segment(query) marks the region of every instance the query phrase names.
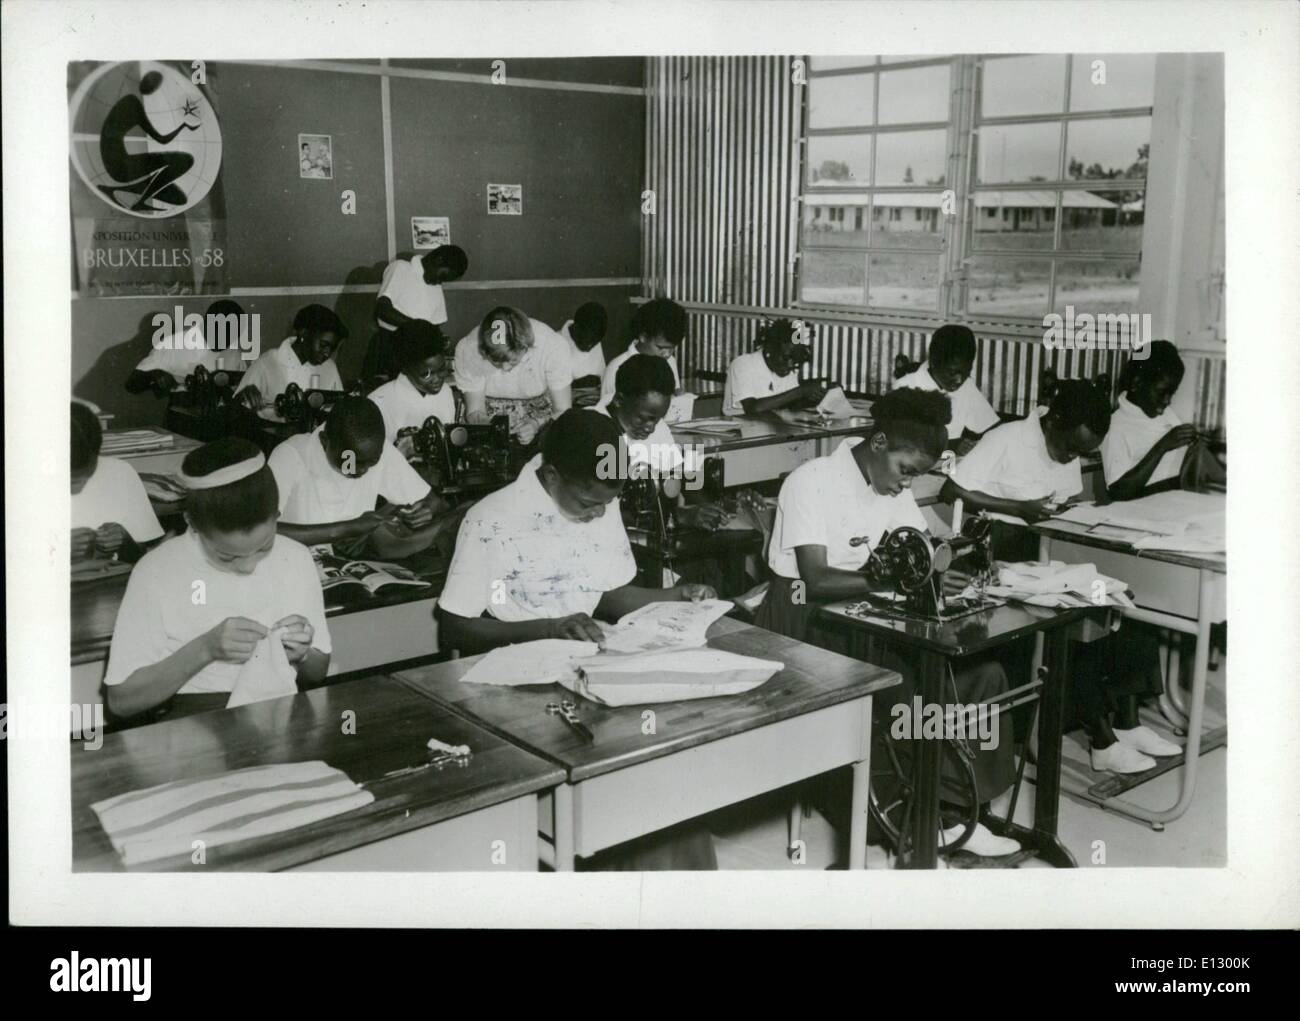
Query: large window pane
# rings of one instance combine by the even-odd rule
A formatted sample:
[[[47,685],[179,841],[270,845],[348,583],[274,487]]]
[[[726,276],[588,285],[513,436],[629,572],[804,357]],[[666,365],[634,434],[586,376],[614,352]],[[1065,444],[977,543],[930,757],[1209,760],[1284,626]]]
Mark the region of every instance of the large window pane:
[[[897,124],[948,120],[950,108],[949,68],[946,64],[880,73],[880,91],[879,114],[881,124]]]
[[[984,126],[978,131],[978,180],[982,183],[1013,183],[1055,180],[1059,172],[1060,122],[1016,125]]]
[[[1140,191],[1110,192],[1083,192],[1065,191],[1063,195],[1062,235],[1061,246],[1063,250],[1096,252],[1106,254],[1137,255],[1141,249],[1143,229],[1144,193]]]
[[[1073,306],[1076,313],[1085,312],[1095,315],[1110,312],[1134,312],[1138,310],[1139,262],[1135,260],[1109,261],[1062,260],[1058,262],[1054,305],[1057,311],[1064,312],[1067,305]]]
[[[1054,235],[1056,192],[1044,189],[1028,191],[977,192],[975,199],[975,215],[973,227],[975,249],[982,251],[1035,251],[1052,250]]]
[[[1042,317],[1047,311],[1050,276],[1050,260],[1002,258],[970,259],[967,295],[967,311],[974,315],[1004,315]]]
[[[1152,120],[1148,117],[1075,121],[1067,127],[1067,177],[1071,179],[1100,179],[1131,178],[1146,179]]]
[[[812,129],[871,125],[873,121],[873,109],[875,82],[875,74],[861,75],[846,75],[812,79],[809,85],[809,125]]]
[[[937,251],[942,247],[944,221],[941,207],[942,193],[886,193],[875,196],[872,212],[872,227],[871,244],[873,248],[918,248]]]
[[[866,252],[861,249],[830,251],[811,249],[804,252],[801,259],[800,286],[800,299],[809,304],[862,306],[866,303]]]
[[[1072,65],[1070,107],[1072,111],[1115,109],[1149,106],[1153,105],[1155,66],[1155,55],[1111,54],[1075,54]],[[1093,66],[1098,60],[1102,64]]]
[[[982,60],[981,113],[983,117],[993,117],[1064,112],[1065,55],[1044,55],[989,59]]]
[[[816,187],[842,187],[846,185],[867,186],[870,182],[871,136],[863,135],[846,136],[811,136],[808,141],[808,164],[807,179],[810,185]]]
[[[875,185],[903,185],[907,184],[944,186],[946,174],[947,132],[942,130],[913,132],[887,132],[876,135],[877,155]]]
[[[871,253],[868,272],[869,302],[872,306],[934,312],[938,305],[940,270],[938,255],[891,253]]]
[[[816,245],[866,247],[871,214],[870,196],[858,193],[838,194],[817,193],[808,195],[803,204],[803,241]]]

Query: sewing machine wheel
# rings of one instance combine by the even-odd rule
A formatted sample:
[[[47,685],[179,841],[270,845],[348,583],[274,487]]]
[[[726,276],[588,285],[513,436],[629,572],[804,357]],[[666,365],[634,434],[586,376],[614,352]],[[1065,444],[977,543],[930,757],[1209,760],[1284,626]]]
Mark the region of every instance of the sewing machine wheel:
[[[947,568],[947,562],[940,566],[936,564],[933,548],[929,539],[920,530],[904,526],[891,532],[879,552],[890,561],[893,575],[900,589],[905,592],[912,592],[921,588],[937,569],[941,571]]]
[[[894,740],[887,725],[876,727],[868,801],[869,815],[879,828],[901,864],[910,859],[912,848],[911,828],[916,796],[912,771],[904,763],[900,753],[900,743]],[[966,806],[961,831],[953,841],[941,842],[938,850],[941,856],[957,851],[968,841],[979,819],[979,797],[972,759],[963,753],[954,740],[943,740],[940,753],[940,766],[944,776],[942,787],[950,803],[957,801]]]
[[[463,447],[467,445],[469,438],[468,430],[463,425],[453,425],[448,431],[447,436],[448,440],[452,446],[459,447]]]

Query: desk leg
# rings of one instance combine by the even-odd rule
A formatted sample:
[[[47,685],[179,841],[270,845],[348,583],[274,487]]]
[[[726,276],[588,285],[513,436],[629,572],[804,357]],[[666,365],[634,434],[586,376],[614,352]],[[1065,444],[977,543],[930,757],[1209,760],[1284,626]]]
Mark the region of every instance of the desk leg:
[[[1034,830],[1039,858],[1058,867],[1074,867],[1077,863],[1058,837],[1058,826],[1063,733],[1070,639],[1066,629],[1057,627],[1047,639],[1047,677],[1042,688],[1038,720],[1038,736]]]
[[[904,867],[912,869],[937,869],[939,819],[940,765],[943,742],[939,740],[920,740],[913,743],[916,750],[913,766],[914,794],[911,855]],[[920,692],[923,711],[942,702],[943,684],[947,669],[947,659],[938,653],[925,652],[920,655]],[[865,851],[865,838],[859,846]]]
[[[852,777],[849,858],[848,869],[866,869],[870,781],[871,777],[872,723],[874,706],[872,698],[861,699],[860,726],[860,760],[852,765]]]
[[[554,819],[555,868],[557,872],[571,872],[575,870],[575,822],[573,800],[573,788],[570,784],[562,783],[555,788],[553,793]]]

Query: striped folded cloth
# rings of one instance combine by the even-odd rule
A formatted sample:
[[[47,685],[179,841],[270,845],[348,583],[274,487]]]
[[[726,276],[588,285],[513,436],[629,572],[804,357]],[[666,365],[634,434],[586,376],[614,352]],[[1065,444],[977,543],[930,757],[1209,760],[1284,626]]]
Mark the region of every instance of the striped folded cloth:
[[[351,781],[347,775],[320,760],[253,767],[207,777],[180,780],[110,798],[91,805],[111,842],[127,866],[193,852],[195,841],[202,841],[205,848],[288,830],[368,805],[375,797]]]

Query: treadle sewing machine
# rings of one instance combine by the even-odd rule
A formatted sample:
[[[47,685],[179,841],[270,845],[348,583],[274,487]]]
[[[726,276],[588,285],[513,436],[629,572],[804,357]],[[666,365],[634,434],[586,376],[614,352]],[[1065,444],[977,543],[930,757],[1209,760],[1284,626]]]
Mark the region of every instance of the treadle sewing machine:
[[[233,400],[244,374],[244,370],[212,369],[200,365],[184,377],[182,389],[171,391],[164,423],[169,430],[191,438],[206,441],[227,435],[229,414],[234,405]]]
[[[284,392],[275,397],[274,406],[276,412],[284,422],[298,432],[310,432],[323,422],[332,406],[339,400],[348,396],[365,396],[365,385],[359,380],[346,390],[303,389],[296,383],[290,382]]]
[[[487,424],[443,423],[435,416],[428,417],[422,426],[403,429],[398,432],[398,440],[410,437],[414,449],[412,463],[441,496],[488,492],[507,483],[511,479],[509,418],[498,414]]]
[[[994,567],[990,535],[992,522],[981,514],[966,519],[959,535],[942,538],[933,537],[913,527],[901,527],[885,535],[873,549],[863,571],[870,580],[890,587],[895,591],[870,594],[863,602],[847,607],[847,612],[934,622],[953,619],[977,613],[1002,602],[983,594],[983,583]],[[944,576],[960,559],[962,568],[973,578],[975,596],[947,597],[944,591]],[[850,545],[859,546],[871,542],[868,536],[850,539]]]

